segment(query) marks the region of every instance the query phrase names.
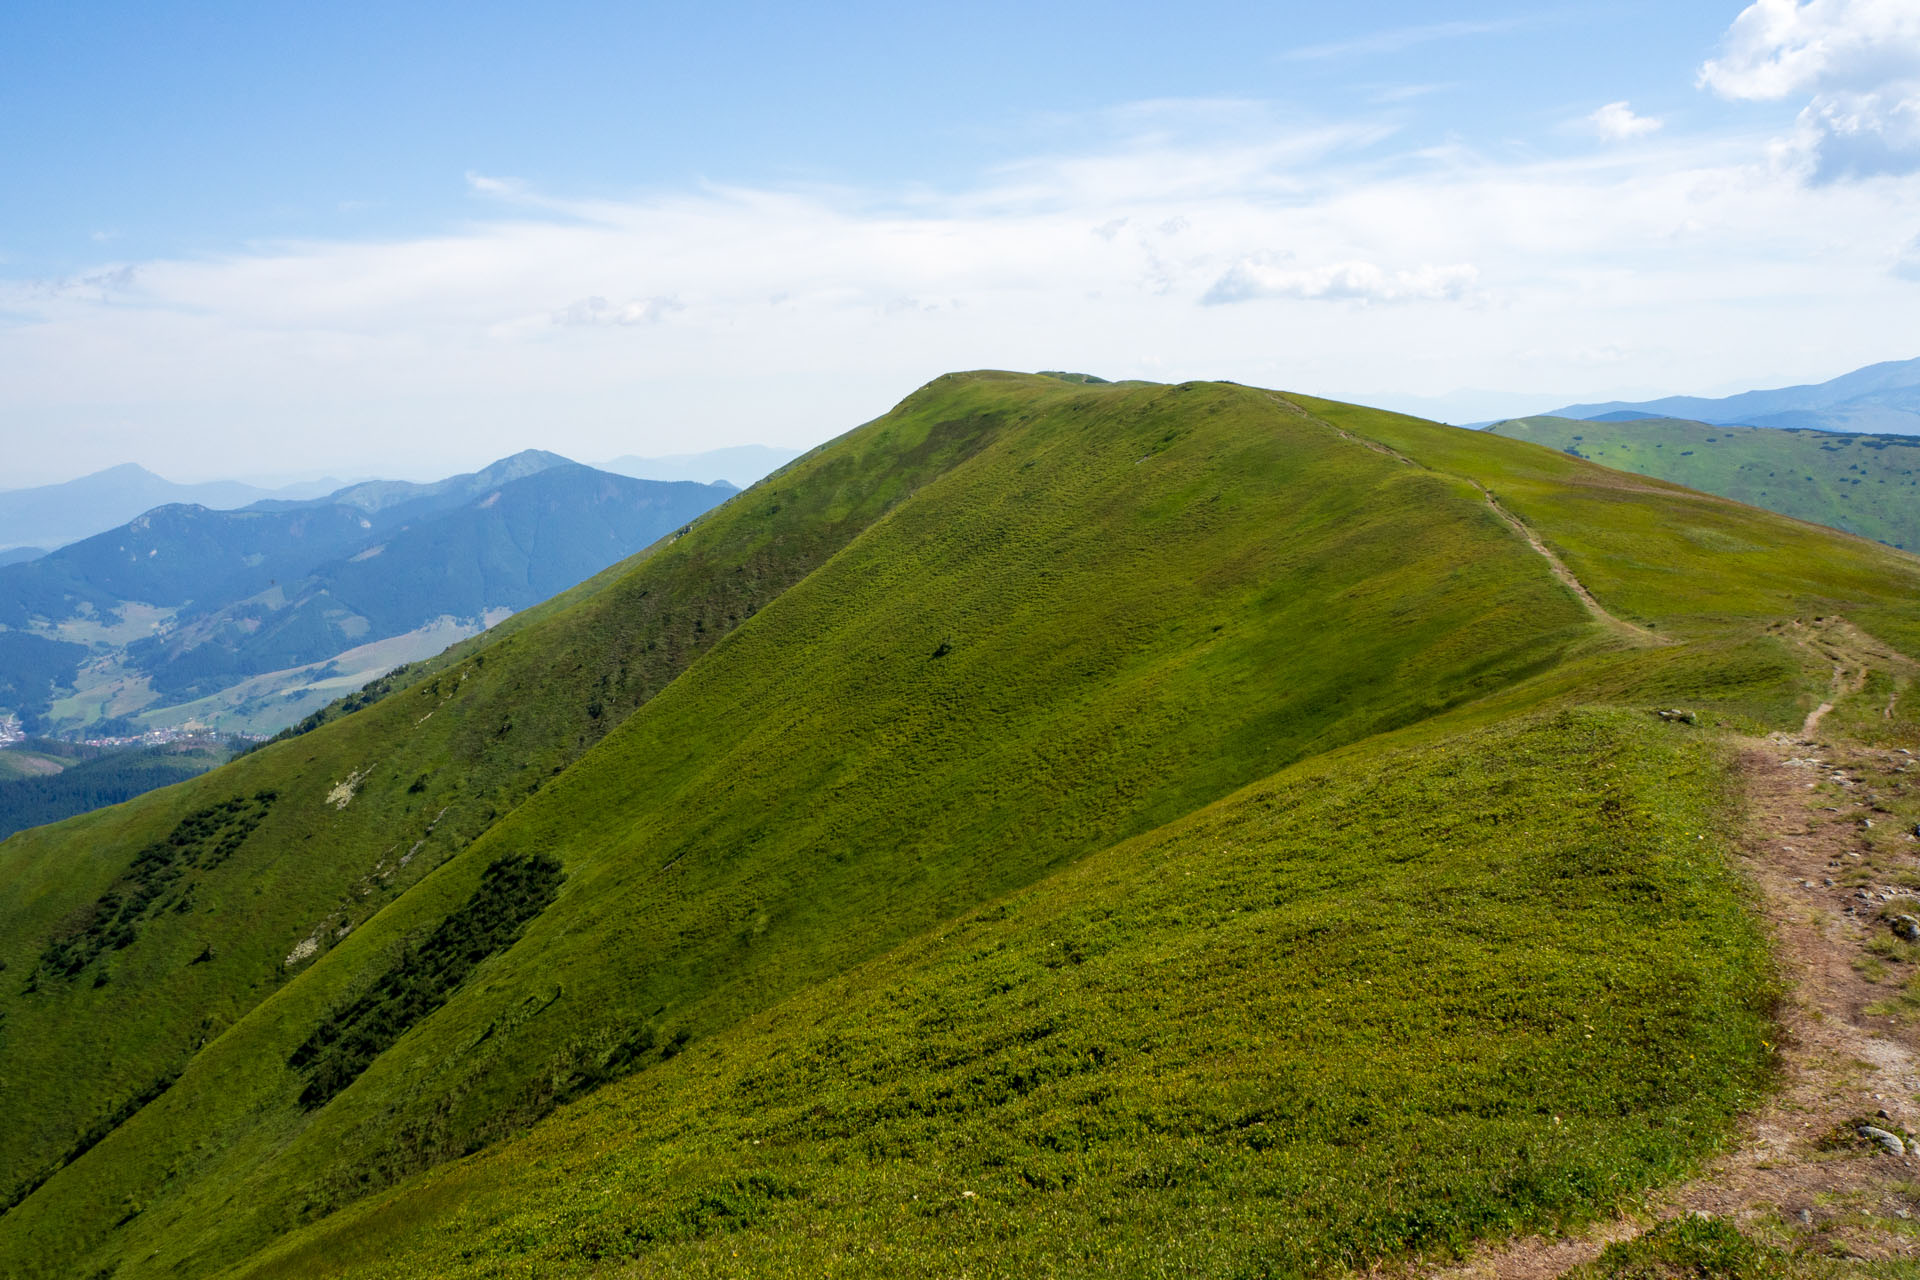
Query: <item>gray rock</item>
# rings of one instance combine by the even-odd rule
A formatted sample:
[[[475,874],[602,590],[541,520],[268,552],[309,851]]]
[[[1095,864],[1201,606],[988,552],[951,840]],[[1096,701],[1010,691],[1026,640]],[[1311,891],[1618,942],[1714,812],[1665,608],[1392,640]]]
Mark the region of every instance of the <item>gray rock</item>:
[[[1859,1135],[1876,1143],[1890,1154],[1903,1157],[1906,1153],[1906,1148],[1901,1138],[1886,1130],[1870,1125],[1861,1125],[1858,1129]]]
[[[1920,941],[1920,918],[1907,914],[1894,916],[1890,923],[1892,930],[1898,937],[1910,941]]]

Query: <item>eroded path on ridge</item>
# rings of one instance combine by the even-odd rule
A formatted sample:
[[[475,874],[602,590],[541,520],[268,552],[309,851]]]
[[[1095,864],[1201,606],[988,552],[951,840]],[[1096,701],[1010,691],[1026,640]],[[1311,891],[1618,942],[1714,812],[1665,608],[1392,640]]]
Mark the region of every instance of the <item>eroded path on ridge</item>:
[[[1544,560],[1556,578],[1575,595],[1594,618],[1635,644],[1669,644],[1670,639],[1612,614],[1593,595],[1564,562],[1523,520],[1503,506],[1491,491],[1471,477],[1444,471],[1448,477],[1461,480],[1475,488],[1496,516],[1517,533],[1530,549]],[[1420,462],[1382,443],[1354,434],[1276,393],[1267,393],[1270,399],[1283,410],[1329,429],[1342,438],[1397,460],[1408,466],[1425,469]]]
[[[1920,761],[1904,750],[1861,746],[1808,735],[1733,739],[1748,817],[1740,855],[1775,941],[1785,995],[1779,1012],[1781,1087],[1743,1126],[1735,1146],[1691,1181],[1649,1197],[1643,1213],[1598,1224],[1572,1237],[1525,1239],[1482,1252],[1464,1264],[1429,1273],[1453,1280],[1547,1280],[1596,1257],[1607,1243],[1636,1235],[1656,1221],[1698,1212],[1730,1219],[1750,1234],[1798,1252],[1853,1259],[1920,1259],[1920,1151],[1896,1156],[1857,1133],[1861,1124],[1874,1124],[1905,1140],[1920,1130],[1920,943],[1901,940],[1894,929],[1902,915],[1920,915],[1920,841],[1912,831],[1920,802]],[[1843,633],[1836,645],[1849,672],[1851,647]]]
[[[1870,637],[1841,617],[1820,617],[1808,624],[1796,620],[1783,629],[1788,638],[1822,664],[1830,664],[1832,673],[1827,696],[1806,718],[1800,733],[1809,739],[1818,735],[1823,721],[1841,699],[1863,691],[1873,667],[1910,677],[1920,673],[1920,665]],[[1892,720],[1898,693],[1891,694],[1883,710],[1883,719]]]

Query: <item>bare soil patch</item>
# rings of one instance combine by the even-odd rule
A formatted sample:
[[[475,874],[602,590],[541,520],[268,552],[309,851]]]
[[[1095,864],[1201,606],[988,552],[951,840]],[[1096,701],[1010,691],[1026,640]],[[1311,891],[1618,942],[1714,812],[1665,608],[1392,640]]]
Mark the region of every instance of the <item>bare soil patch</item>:
[[[1532,1237],[1494,1248],[1436,1274],[1456,1280],[1545,1280],[1593,1259],[1607,1243],[1632,1237],[1658,1221],[1695,1213],[1723,1217],[1751,1233],[1803,1253],[1855,1259],[1920,1259],[1920,1154],[1893,1155],[1857,1133],[1864,1122],[1906,1138],[1920,1132],[1920,966],[1920,944],[1900,940],[1892,928],[1898,915],[1920,909],[1920,842],[1911,831],[1911,799],[1920,797],[1920,765],[1906,752],[1777,734],[1734,741],[1748,816],[1740,855],[1775,941],[1782,987],[1779,1090],[1743,1126],[1736,1145],[1691,1181],[1650,1196],[1638,1212],[1563,1238]],[[1838,664],[1836,694],[1852,684],[1851,664]]]

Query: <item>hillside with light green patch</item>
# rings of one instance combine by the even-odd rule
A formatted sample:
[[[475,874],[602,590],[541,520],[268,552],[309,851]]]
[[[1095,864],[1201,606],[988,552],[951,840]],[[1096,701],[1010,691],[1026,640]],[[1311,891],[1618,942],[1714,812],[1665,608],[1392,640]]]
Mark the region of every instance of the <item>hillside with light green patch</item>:
[[[0,1272],[19,1276],[785,1274],[1279,1274],[1373,1262],[1604,1211],[1708,1154],[1765,1080],[1769,963],[1726,859],[1730,797],[1715,728],[1796,724],[1827,678],[1798,623],[1836,613],[1910,654],[1920,650],[1920,561],[1502,438],[1227,384],[1146,385],[951,374],[551,607],[404,676],[355,708],[183,786],[0,844],[0,1108],[35,1120],[0,1134],[14,1201],[0,1220]],[[1681,703],[1692,725],[1648,714]]]
[[[1598,423],[1550,416],[1501,421],[1488,429],[1497,434],[1538,443],[1621,470],[1651,476],[1911,550],[1920,550],[1920,437],[1718,425],[1663,418]]]

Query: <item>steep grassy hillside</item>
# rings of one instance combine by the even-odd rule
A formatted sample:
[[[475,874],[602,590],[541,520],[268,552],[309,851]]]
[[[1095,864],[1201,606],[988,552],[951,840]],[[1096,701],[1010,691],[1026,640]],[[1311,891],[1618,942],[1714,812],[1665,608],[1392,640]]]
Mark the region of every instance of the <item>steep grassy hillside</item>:
[[[1723,804],[1712,750],[1689,730],[1647,731],[1643,716],[1614,712],[1536,717],[1426,743],[1380,742],[1298,766],[1146,837],[1110,848],[751,1019],[505,1145],[302,1232],[242,1274],[252,1277],[589,1275],[638,1260],[641,1275],[1292,1275],[1453,1244],[1518,1221],[1546,1222],[1681,1170],[1763,1078],[1764,952],[1721,859]]]
[[[127,805],[18,834],[0,848],[0,1108],[16,1119],[0,1129],[0,1205],[27,1194],[289,977],[287,957],[309,941],[321,955],[541,786],[736,625],[823,561],[921,482],[981,445],[995,421],[890,423],[857,435],[807,468],[808,492],[784,503],[732,504],[705,517],[690,533],[641,557],[631,572],[561,617],[518,631],[329,728],[253,753],[216,773]],[[47,941],[84,927],[142,850],[164,843],[190,816],[269,790],[277,796],[268,814],[223,865],[195,873],[195,907],[142,919],[131,943],[104,956],[78,981],[43,982],[36,976]],[[327,798],[345,783],[354,799],[342,810]]]
[[[1920,549],[1920,436],[1847,434],[1823,431],[1720,426],[1668,418],[1603,423],[1539,416],[1496,423],[1489,431],[1545,445],[1622,470],[1652,476],[1911,550]]]
[[[0,1105],[37,1122],[0,1136],[26,1193],[0,1221],[0,1272],[25,1276],[213,1274],[230,1267],[512,1273],[637,1263],[665,1273],[755,1262],[802,1275],[859,1266],[915,1272],[937,1257],[1004,1273],[1162,1268],[1146,1241],[1203,1270],[1286,1271],[1595,1210],[1698,1157],[1763,1073],[1764,964],[1719,851],[1720,762],[1709,740],[1645,714],[1656,699],[1748,725],[1795,723],[1828,674],[1795,619],[1843,613],[1913,653],[1920,628],[1920,561],[1518,442],[1224,384],[1147,387],[980,373],[939,378],[886,417],[797,462],[636,565],[350,713],[167,794],[0,844],[0,941],[8,969]]]

